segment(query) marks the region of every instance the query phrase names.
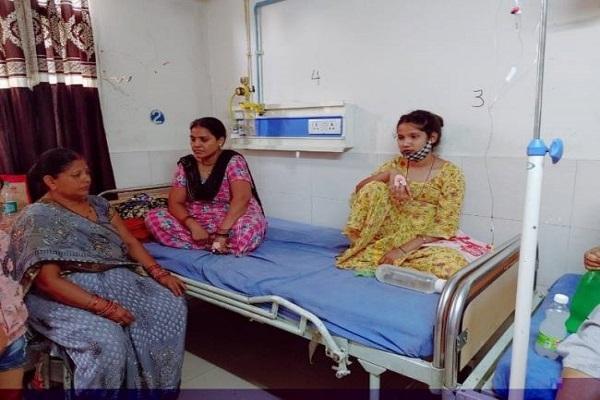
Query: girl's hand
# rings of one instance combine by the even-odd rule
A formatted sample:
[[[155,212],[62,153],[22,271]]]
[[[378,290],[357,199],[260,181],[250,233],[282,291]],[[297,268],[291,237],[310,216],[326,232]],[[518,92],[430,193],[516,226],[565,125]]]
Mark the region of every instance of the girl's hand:
[[[395,260],[400,259],[404,257],[406,257],[407,253],[401,249],[399,248],[397,249],[393,249],[389,251],[379,260],[378,264],[389,264],[393,265]]]
[[[411,195],[410,189],[408,183],[403,175],[396,171],[390,173],[388,184],[389,189],[392,200],[398,204],[410,199]]]

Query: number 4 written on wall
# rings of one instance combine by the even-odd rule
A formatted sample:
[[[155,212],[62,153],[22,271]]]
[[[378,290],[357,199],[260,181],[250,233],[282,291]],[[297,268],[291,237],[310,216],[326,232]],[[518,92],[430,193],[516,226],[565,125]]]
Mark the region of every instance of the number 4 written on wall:
[[[313,68],[311,76],[311,80],[316,81],[315,83],[318,85],[320,85],[320,81],[321,77],[320,78],[319,70],[314,70]]]

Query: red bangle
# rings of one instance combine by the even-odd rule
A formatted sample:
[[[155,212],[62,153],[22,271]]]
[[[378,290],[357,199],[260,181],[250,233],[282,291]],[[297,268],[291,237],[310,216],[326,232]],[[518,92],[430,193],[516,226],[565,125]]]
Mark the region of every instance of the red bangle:
[[[171,275],[170,274],[170,272],[169,272],[163,268],[158,264],[153,264],[151,265],[146,267],[146,270],[150,276],[156,280],[157,280],[165,276]]]

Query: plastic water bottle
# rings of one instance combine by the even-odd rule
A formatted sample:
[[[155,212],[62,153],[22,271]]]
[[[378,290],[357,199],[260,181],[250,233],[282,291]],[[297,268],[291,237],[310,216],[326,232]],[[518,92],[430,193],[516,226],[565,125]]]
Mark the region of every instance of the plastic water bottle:
[[[552,305],[545,312],[546,317],[541,324],[535,345],[535,349],[538,354],[551,359],[555,359],[558,357],[557,348],[558,344],[567,336],[567,332],[565,324],[570,314],[567,305],[569,301],[568,295],[560,294],[555,294]]]
[[[6,221],[13,219],[17,216],[18,207],[16,187],[7,182],[5,182],[1,192],[2,204],[2,219]]]
[[[570,310],[570,316],[566,323],[566,328],[569,333],[573,333],[577,331],[579,327],[587,318],[594,308],[600,304],[600,271],[592,270],[594,271],[589,271],[582,276],[572,300]]]
[[[396,266],[388,264],[382,264],[376,269],[375,273],[376,279],[381,282],[426,293],[441,293],[446,282],[446,280],[438,278],[437,276],[410,268]]]

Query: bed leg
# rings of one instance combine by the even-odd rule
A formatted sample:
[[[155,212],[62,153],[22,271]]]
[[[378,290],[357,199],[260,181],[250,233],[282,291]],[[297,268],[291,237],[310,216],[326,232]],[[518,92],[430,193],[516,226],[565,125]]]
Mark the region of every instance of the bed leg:
[[[387,370],[387,369],[364,360],[358,359],[358,360],[361,365],[369,375],[369,400],[379,400],[380,390],[380,375]]]

